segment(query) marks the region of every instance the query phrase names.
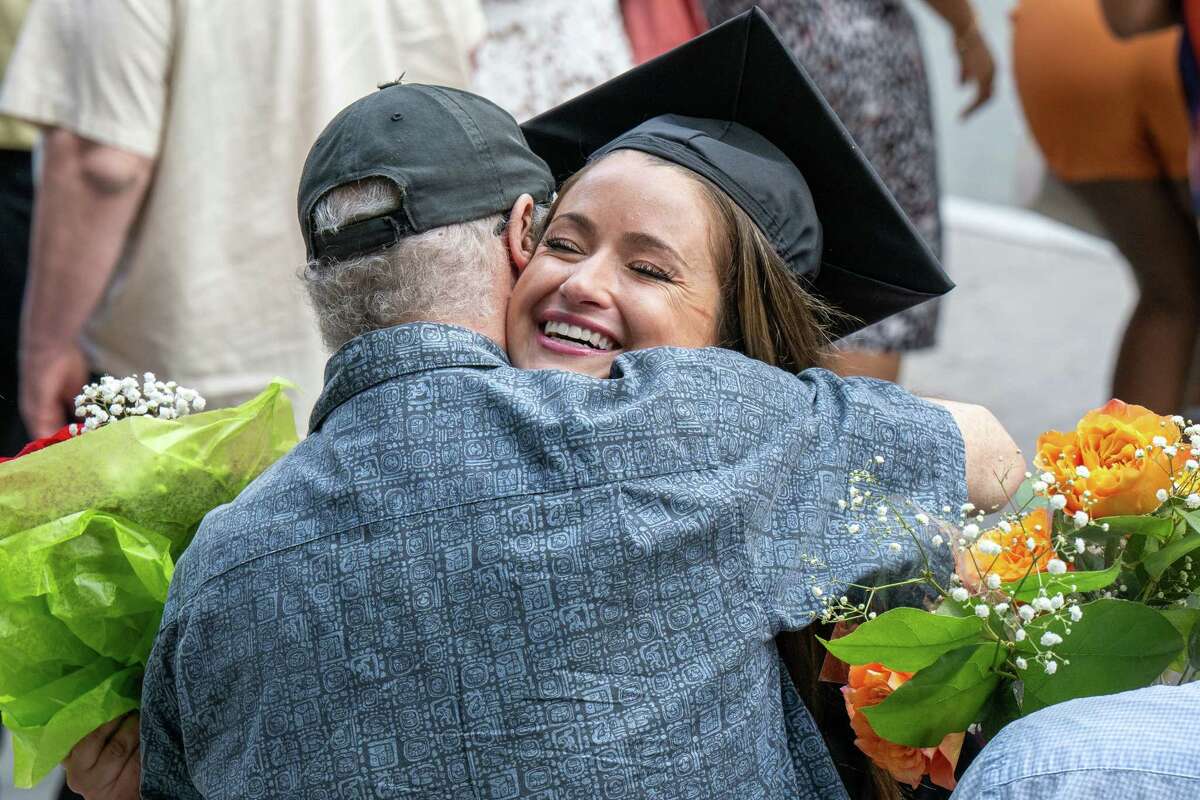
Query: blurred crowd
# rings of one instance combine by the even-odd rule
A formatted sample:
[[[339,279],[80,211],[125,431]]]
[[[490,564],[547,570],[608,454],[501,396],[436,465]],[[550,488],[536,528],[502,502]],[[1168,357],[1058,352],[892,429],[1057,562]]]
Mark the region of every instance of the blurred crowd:
[[[919,0],[944,22],[944,41],[921,42],[908,4],[900,0],[604,0],[258,0],[0,0],[0,455],[13,455],[27,439],[48,435],[70,421],[78,388],[96,376],[156,373],[197,389],[216,407],[243,401],[278,374],[295,382],[299,428],[320,391],[327,356],[296,276],[305,258],[292,209],[302,163],[319,132],[341,108],[389,80],[470,88],[525,120],[756,5],[764,8],[935,255],[942,247],[937,147],[923,48],[952,48],[969,95],[964,118],[988,102],[998,68],[970,0]],[[1140,292],[1112,370],[1112,395],[1171,414],[1200,406],[1200,383],[1194,370],[1200,306],[1200,242],[1196,222],[1200,169],[1189,118],[1200,105],[1200,77],[1194,45],[1200,41],[1200,2],[1171,0],[1018,0],[1012,15],[1013,74],[1030,131],[1052,174],[1091,211],[1129,264]],[[899,380],[903,356],[938,344],[938,304],[932,302],[894,316],[838,343],[827,362],[838,372]],[[1048,319],[1045,341],[1070,335]]]
[[[944,22],[945,40],[921,42],[908,3],[894,0],[386,0],[341,3],[157,0],[0,0],[0,325],[0,454],[12,454],[30,437],[47,435],[69,421],[75,393],[92,376],[153,371],[199,389],[216,406],[241,401],[278,374],[295,381],[300,426],[322,385],[323,350],[295,275],[304,260],[292,209],[301,164],[316,135],[339,109],[389,79],[471,88],[525,120],[757,4],[766,11],[935,254],[942,246],[936,140],[922,47],[952,48],[970,95],[964,118],[989,101],[997,71],[992,51],[969,0],[920,0]],[[1140,0],[1021,0],[1014,4],[1012,36],[1014,76],[1030,130],[1051,171],[1096,217],[1133,270],[1140,293],[1111,377],[1114,395],[1167,412],[1200,404],[1200,386],[1192,375],[1200,298],[1200,243],[1188,181],[1188,99],[1196,96],[1196,70],[1188,24],[1200,25],[1200,3]],[[936,345],[939,305],[928,302],[839,342],[828,363],[839,372],[899,380],[902,355]]]

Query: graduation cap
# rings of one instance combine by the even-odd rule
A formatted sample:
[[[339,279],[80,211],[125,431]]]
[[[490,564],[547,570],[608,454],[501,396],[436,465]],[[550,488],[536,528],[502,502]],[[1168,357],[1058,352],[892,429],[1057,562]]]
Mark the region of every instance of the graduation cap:
[[[637,149],[692,169],[717,184],[758,224],[788,265],[819,298],[855,318],[841,321],[832,333],[838,337],[950,291],[954,287],[930,249],[892,197],[801,66],[796,62],[765,13],[756,8],[523,124],[529,146],[546,161],[559,182],[585,165],[589,159],[618,149]]]

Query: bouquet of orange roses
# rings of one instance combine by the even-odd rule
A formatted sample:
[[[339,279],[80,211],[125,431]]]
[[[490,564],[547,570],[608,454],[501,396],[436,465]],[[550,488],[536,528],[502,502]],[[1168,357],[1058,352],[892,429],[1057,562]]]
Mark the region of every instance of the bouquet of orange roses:
[[[858,747],[901,781],[916,786],[927,773],[936,784],[954,788],[953,772],[964,730],[980,728],[988,737],[1012,719],[1067,700],[1140,688],[1159,681],[1189,682],[1200,668],[1200,564],[1193,565],[1193,553],[1200,549],[1200,427],[1115,400],[1083,417],[1072,432],[1049,431],[1039,438],[1034,468],[1008,511],[991,516],[967,503],[951,520],[938,519],[892,498],[871,498],[869,473],[859,473],[844,504],[871,514],[871,522],[850,527],[913,537],[933,560],[940,548],[949,548],[956,568],[948,583],[927,569],[924,574],[881,587],[847,587],[825,592],[824,622],[860,623],[851,633],[824,643],[832,655],[852,666],[843,693]],[[918,582],[931,586],[940,598],[933,611],[902,607],[878,614],[873,607],[880,591]],[[860,603],[848,598],[854,588],[867,592]]]

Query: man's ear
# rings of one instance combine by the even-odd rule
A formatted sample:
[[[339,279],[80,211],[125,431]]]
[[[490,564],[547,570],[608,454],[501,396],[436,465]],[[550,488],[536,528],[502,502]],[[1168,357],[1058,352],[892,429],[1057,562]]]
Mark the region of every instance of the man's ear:
[[[506,240],[511,260],[517,273],[521,272],[529,262],[535,249],[534,234],[534,201],[530,194],[522,194],[512,206],[506,231]]]

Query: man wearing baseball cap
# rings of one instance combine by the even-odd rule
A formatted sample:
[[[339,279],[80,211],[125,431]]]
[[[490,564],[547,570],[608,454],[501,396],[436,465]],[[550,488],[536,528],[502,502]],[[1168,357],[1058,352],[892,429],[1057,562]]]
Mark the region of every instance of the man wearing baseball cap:
[[[801,505],[807,486],[836,484],[877,454],[903,450],[910,468],[887,473],[879,490],[937,505],[965,500],[962,436],[952,416],[893,387],[843,381],[819,371],[797,377],[728,351],[663,348],[622,354],[607,381],[565,372],[515,370],[504,353],[503,313],[517,260],[528,258],[537,205],[552,194],[551,176],[510,117],[480,97],[439,87],[389,85],[339,114],[313,147],[300,184],[299,217],[310,259],[304,277],[333,354],[306,439],[229,504],[209,514],[177,568],[143,688],[142,797],[701,798],[845,797],[842,785],[807,713],[790,723],[802,746],[789,752],[773,638],[783,617],[799,619],[818,606],[810,587],[831,580],[816,562],[851,565],[858,580],[895,563],[869,540],[846,541],[843,511]],[[816,418],[837,421],[835,437],[813,427]]]

